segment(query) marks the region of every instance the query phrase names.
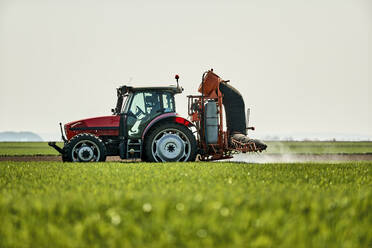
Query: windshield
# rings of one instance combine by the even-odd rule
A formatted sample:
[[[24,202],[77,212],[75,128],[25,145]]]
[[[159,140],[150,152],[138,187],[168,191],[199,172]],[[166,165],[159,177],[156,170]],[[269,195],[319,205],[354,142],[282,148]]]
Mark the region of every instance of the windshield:
[[[128,97],[128,94],[124,95],[119,95],[117,101],[117,103],[115,109],[112,109],[113,115],[118,115],[122,113],[124,106],[126,106],[127,101]]]
[[[126,112],[128,107],[127,104],[128,106],[127,102],[128,104],[129,95],[127,94],[123,96],[123,101],[121,102],[123,102],[120,113],[124,113]]]

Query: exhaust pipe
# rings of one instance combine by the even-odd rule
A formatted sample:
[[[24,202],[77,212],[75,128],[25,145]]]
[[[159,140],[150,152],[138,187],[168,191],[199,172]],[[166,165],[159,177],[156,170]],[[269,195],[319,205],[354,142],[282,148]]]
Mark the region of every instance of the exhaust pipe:
[[[61,122],[59,123],[60,127],[61,135],[62,139],[64,142],[65,143],[69,142],[68,141],[65,136],[63,131],[62,124]]]

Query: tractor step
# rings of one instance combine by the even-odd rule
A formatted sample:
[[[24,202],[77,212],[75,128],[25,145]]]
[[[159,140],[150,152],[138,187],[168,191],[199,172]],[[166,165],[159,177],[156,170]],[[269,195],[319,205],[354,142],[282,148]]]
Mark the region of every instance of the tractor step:
[[[141,139],[135,140],[128,139],[127,146],[127,158],[130,159],[140,159],[142,155],[142,143]]]

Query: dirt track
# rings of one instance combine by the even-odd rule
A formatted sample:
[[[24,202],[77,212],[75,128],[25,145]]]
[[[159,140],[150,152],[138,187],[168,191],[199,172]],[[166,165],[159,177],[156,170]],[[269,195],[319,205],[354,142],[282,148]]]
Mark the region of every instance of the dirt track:
[[[372,161],[372,154],[269,154],[253,155],[249,155],[239,154],[229,161],[237,161],[257,163],[263,163],[286,162],[301,162],[324,161],[358,161],[365,160]],[[61,161],[61,156],[47,155],[45,156],[0,156],[0,161],[17,161],[21,162],[38,161],[51,161],[56,162]],[[107,157],[107,161],[119,161],[124,162],[127,160],[122,160],[118,157]]]
[[[49,155],[38,155],[34,156],[0,156],[0,161],[16,161],[20,162],[39,161],[45,161],[58,162],[62,161],[61,158],[61,156]],[[123,161],[125,160],[121,160],[120,157],[107,157],[107,160],[105,161]]]

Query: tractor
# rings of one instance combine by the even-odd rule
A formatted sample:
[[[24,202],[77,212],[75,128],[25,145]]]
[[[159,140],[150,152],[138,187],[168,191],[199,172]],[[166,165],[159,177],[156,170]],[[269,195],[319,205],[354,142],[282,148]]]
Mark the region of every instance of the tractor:
[[[133,87],[125,85],[117,88],[117,103],[110,116],[96,117],[70,122],[63,126],[60,122],[61,135],[64,142],[63,149],[54,142],[48,144],[60,153],[64,162],[94,162],[105,161],[107,156],[118,156],[122,159],[136,159],[151,162],[170,162],[177,161],[182,162],[199,160],[206,161],[232,158],[233,154],[241,152],[262,152],[267,146],[259,140],[254,140],[247,137],[247,130],[254,130],[254,127],[248,127],[249,111],[245,115],[244,102],[241,94],[226,81],[222,80],[212,69],[205,72],[198,90],[201,94],[188,96],[188,119],[179,116],[176,112],[175,100],[174,96],[183,92],[183,88],[178,83],[179,75],[175,77],[177,85],[165,87]],[[226,116],[226,131],[224,127],[224,112]]]

